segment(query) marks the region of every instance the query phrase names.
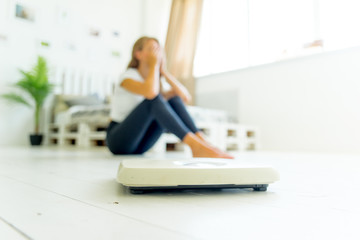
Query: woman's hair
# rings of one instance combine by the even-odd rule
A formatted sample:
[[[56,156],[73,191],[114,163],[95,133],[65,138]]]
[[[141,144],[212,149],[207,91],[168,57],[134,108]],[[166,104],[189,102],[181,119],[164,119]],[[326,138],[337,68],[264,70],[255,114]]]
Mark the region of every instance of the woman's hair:
[[[132,50],[132,57],[130,62],[129,63],[127,68],[137,68],[139,65],[139,61],[136,57],[136,52],[142,50],[146,42],[150,40],[152,40],[156,41],[159,45],[159,41],[155,38],[151,37],[147,37],[145,36],[140,38],[139,38],[135,43]]]

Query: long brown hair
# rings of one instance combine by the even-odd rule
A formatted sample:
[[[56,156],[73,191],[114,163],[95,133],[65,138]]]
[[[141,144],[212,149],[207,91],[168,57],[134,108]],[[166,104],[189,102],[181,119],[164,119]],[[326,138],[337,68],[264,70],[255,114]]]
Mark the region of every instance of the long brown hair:
[[[146,42],[150,40],[154,40],[155,41],[159,44],[159,42],[156,38],[144,36],[140,38],[135,42],[135,43],[132,50],[132,58],[129,63],[127,68],[138,68],[139,64],[139,60],[136,57],[136,52],[142,50]]]

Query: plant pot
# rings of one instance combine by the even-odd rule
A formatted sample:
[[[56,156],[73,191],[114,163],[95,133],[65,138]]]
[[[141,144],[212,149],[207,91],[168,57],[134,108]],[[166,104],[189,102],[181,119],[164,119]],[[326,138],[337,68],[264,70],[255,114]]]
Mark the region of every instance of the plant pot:
[[[31,134],[30,137],[30,142],[32,146],[36,146],[41,145],[43,139],[43,135],[39,134],[41,135],[35,134]]]

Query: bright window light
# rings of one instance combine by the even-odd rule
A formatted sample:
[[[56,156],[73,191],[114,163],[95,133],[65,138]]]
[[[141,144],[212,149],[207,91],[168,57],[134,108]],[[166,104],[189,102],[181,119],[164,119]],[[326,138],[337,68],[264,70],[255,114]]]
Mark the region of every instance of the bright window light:
[[[204,0],[202,19],[194,62],[194,73],[196,77],[239,69],[252,66],[313,53],[356,46],[360,45],[360,31],[358,30],[360,2],[356,0],[300,0],[296,1],[280,0]]]
[[[360,8],[360,0],[319,0],[320,33],[324,41],[324,45],[327,50],[333,50],[360,45],[360,31],[359,26],[360,20],[360,16],[359,12]]]
[[[290,55],[302,48],[305,43],[314,41],[314,21],[313,0],[290,1],[286,0],[274,0],[270,1],[266,0],[251,0],[249,9],[250,53],[250,60],[249,65],[256,65],[275,61],[281,59],[285,56]]]
[[[247,0],[226,0],[222,1],[218,0],[206,0],[204,1],[202,18],[197,49],[194,62],[194,75],[196,76],[228,71],[244,67],[246,67],[248,63],[248,23],[247,10],[248,12]]]

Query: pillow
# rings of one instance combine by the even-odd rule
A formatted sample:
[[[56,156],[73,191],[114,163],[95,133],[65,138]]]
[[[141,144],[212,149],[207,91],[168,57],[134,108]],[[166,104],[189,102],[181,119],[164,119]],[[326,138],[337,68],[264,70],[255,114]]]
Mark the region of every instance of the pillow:
[[[89,95],[87,96],[80,96],[69,98],[64,100],[66,104],[70,107],[75,106],[87,106],[100,105],[104,104],[104,101],[100,99],[97,95]]]

